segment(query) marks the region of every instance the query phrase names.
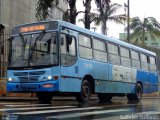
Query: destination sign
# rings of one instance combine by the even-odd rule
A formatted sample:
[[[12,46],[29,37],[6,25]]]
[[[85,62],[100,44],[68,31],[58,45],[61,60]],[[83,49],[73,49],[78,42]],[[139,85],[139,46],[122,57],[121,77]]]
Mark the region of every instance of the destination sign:
[[[45,30],[45,26],[43,25],[37,25],[35,26],[28,26],[20,28],[20,32],[29,32],[41,30]]]

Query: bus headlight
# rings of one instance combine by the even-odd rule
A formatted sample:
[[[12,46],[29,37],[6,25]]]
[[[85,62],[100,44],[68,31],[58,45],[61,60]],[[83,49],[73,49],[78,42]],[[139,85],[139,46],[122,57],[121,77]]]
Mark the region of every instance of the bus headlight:
[[[9,83],[10,82],[15,81],[15,79],[13,78],[8,78]]]
[[[50,80],[52,79],[52,76],[48,76],[47,79]]]

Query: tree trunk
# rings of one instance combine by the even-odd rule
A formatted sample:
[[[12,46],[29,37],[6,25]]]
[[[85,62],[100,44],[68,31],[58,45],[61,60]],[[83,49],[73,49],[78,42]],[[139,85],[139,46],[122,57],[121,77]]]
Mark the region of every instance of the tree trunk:
[[[85,27],[86,29],[90,29],[91,20],[90,19],[90,15],[91,5],[91,1],[93,0],[86,0],[84,4],[85,8]]]
[[[76,0],[69,0],[70,14],[70,23],[75,24],[76,22],[77,13],[76,4]]]
[[[101,23],[102,27],[101,26],[102,33],[103,35],[107,35],[107,25],[106,21],[102,21],[102,25]]]

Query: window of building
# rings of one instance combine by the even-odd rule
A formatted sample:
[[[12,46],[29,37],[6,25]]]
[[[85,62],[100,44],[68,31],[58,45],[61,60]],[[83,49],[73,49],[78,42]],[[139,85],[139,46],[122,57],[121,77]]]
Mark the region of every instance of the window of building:
[[[109,60],[110,63],[119,65],[120,63],[120,59],[118,46],[111,43],[108,43],[108,52],[109,56],[108,54]]]
[[[79,53],[81,58],[92,59],[93,59],[92,49],[91,42],[91,38],[87,36],[80,34],[79,34],[78,38],[79,36]]]
[[[68,66],[74,64],[76,61],[76,46],[75,37],[71,36],[67,39],[67,35],[65,34],[61,34],[61,64],[65,66]]]
[[[105,42],[101,41],[97,39],[93,39],[93,43],[94,55],[94,59],[98,61],[105,62],[107,62],[107,58],[106,47]]]

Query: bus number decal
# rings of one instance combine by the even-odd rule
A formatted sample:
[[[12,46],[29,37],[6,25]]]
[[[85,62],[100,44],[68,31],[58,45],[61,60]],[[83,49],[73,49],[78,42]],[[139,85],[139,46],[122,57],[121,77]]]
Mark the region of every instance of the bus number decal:
[[[92,69],[92,64],[84,63],[84,67],[88,69]]]

